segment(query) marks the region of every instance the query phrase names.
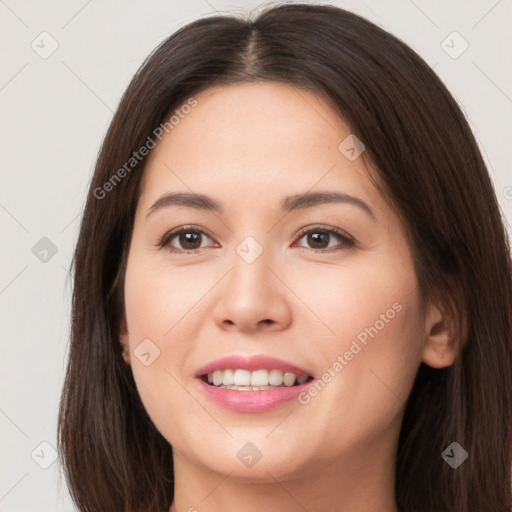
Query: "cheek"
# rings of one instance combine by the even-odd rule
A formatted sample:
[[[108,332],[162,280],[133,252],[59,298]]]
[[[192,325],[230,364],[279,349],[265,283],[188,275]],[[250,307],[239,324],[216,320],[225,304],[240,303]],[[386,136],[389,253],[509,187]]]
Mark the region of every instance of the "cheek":
[[[367,262],[357,267],[318,270],[313,279],[303,283],[297,294],[307,298],[307,305],[316,316],[314,332],[309,332],[315,339],[315,346],[307,349],[314,359],[321,362],[324,370],[315,389],[311,388],[302,403],[309,407],[318,424],[325,427],[323,434],[329,441],[325,446],[336,446],[347,441],[353,443],[378,433],[398,418],[410,392],[421,358],[423,328],[420,324],[420,299],[414,270],[410,261],[396,256],[371,265]],[[340,437],[340,427],[345,431]]]
[[[156,266],[135,255],[132,262],[128,264],[125,283],[125,296],[126,312],[130,334],[130,340],[133,349],[140,336],[152,338],[161,350],[166,350],[175,338],[186,329],[189,335],[191,326],[189,319],[195,315],[198,308],[200,299],[207,293],[212,284],[210,279],[205,279],[205,271],[200,274],[193,269],[185,266],[179,269],[162,266]],[[175,349],[180,350],[179,343]]]
[[[417,281],[414,270],[409,261],[397,255],[383,258],[378,255],[370,255],[365,258],[345,266],[332,266],[319,267],[313,272],[305,267],[300,273],[300,280],[292,271],[284,276],[285,282],[293,282],[294,291],[306,306],[298,319],[306,330],[314,328],[316,336],[312,336],[317,342],[320,337],[322,352],[332,359],[333,355],[350,349],[351,342],[357,339],[362,347],[370,345],[370,341],[374,339],[373,348],[393,345],[397,347],[410,338],[410,327],[418,327],[419,311],[419,301]]]
[[[419,312],[417,303],[409,297],[402,297],[394,303],[397,310],[387,309],[390,304],[384,303],[382,308],[372,309],[372,313],[366,315],[357,332],[353,329],[339,347],[329,347],[330,360],[339,363],[336,367],[331,363],[329,367],[337,371],[329,386],[321,393],[326,393],[324,405],[319,404],[319,409],[330,410],[329,419],[332,425],[345,428],[344,435],[356,445],[375,438],[402,419],[401,416],[414,381],[421,359],[421,331],[417,322]],[[330,429],[326,437],[336,445],[338,436],[335,429]]]
[[[176,409],[186,417],[193,405],[188,395],[179,384],[185,380],[185,371],[184,364],[193,348],[191,341],[196,337],[197,321],[190,321],[194,316],[193,306],[206,291],[206,283],[193,284],[193,272],[157,271],[135,258],[128,264],[125,283],[125,302],[132,370],[139,394],[146,410],[154,423],[170,442],[173,437],[172,433],[165,430],[172,425],[176,425]]]

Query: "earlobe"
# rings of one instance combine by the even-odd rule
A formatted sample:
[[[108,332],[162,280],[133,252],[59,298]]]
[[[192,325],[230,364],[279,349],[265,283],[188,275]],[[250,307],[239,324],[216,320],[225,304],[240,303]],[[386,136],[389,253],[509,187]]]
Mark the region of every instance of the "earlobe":
[[[119,336],[120,344],[122,348],[122,357],[126,364],[130,365],[131,363],[130,357],[129,342],[129,336],[126,323],[125,317],[123,316],[120,326],[119,332]]]
[[[465,333],[465,329],[457,328],[455,319],[451,317],[448,313],[432,305],[430,309],[425,322],[425,338],[422,356],[422,361],[429,366],[435,368],[442,368],[450,366],[455,362],[460,352],[464,339]]]

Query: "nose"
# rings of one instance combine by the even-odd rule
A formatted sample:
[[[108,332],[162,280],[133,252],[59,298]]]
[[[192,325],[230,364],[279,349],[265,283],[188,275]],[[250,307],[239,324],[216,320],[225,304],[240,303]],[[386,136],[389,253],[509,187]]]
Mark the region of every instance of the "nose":
[[[269,259],[265,250],[255,261],[248,262],[237,254],[233,256],[231,270],[222,280],[222,285],[218,291],[218,299],[214,311],[215,322],[221,329],[247,333],[264,332],[273,332],[285,329],[290,325],[292,317],[289,299],[292,295],[283,281],[278,268]]]

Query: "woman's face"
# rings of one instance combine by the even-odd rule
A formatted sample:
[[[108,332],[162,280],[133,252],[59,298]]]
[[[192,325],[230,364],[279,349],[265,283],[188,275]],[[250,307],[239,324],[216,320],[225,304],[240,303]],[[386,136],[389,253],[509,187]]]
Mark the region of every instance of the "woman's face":
[[[426,328],[420,317],[420,298],[411,253],[401,223],[370,180],[349,128],[315,94],[282,84],[257,83],[210,88],[196,96],[197,105],[185,113],[150,153],[144,172],[127,266],[125,285],[126,320],[120,336],[142,400],[154,424],[173,447],[175,460],[211,471],[263,481],[275,478],[279,481],[335,464],[363,465],[380,453],[390,454],[397,439],[405,403],[421,360]],[[210,202],[191,198],[192,193],[208,197]],[[187,227],[182,234],[168,235],[179,227]],[[180,199],[171,200],[169,194],[187,194]],[[338,199],[321,196],[314,194],[339,194]],[[208,383],[207,373],[214,379],[214,387]],[[309,200],[299,196],[313,194]]]

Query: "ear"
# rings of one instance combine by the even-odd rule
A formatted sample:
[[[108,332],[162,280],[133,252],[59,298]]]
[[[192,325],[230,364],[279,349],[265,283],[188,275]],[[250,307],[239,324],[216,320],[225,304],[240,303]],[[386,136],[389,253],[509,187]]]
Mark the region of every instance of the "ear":
[[[422,355],[422,362],[433,368],[444,368],[452,365],[460,354],[461,350],[467,339],[467,328],[465,319],[460,319],[453,308],[431,305],[427,313],[425,320],[425,337]]]
[[[119,334],[119,338],[122,349],[122,357],[126,364],[130,365],[131,363],[130,357],[129,342],[129,337],[125,315],[123,314],[120,324]]]

